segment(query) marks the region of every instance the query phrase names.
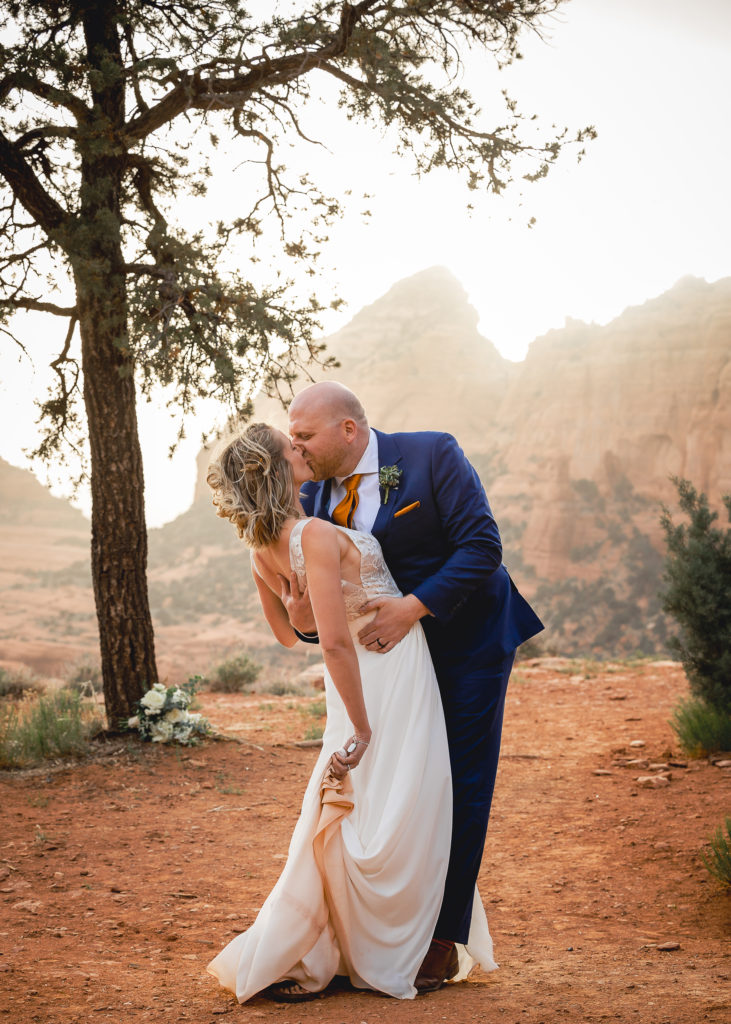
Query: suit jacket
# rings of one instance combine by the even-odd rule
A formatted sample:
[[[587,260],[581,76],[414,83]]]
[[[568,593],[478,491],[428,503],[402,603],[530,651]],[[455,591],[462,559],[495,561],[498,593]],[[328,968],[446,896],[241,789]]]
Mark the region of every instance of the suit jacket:
[[[387,565],[403,594],[414,593],[433,614],[421,620],[438,675],[471,670],[506,657],[521,643],[544,628],[542,623],[516,588],[503,564],[500,536],[483,487],[475,471],[451,434],[426,432],[385,434],[377,430],[379,467],[395,465],[402,471],[397,488],[390,488],[387,500],[381,488],[381,502],[372,530],[381,545]],[[328,509],[333,481],[307,482],[301,491],[305,513],[330,520]],[[413,505],[404,515],[394,514]]]

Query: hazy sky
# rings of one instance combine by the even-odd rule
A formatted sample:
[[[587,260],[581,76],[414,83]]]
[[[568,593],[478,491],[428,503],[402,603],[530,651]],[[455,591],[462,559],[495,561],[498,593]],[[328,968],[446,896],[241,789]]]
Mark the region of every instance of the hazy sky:
[[[335,330],[400,279],[435,264],[446,265],[461,280],[480,316],[480,329],[508,359],[522,359],[531,339],[571,317],[605,323],[627,307],[664,291],[686,273],[714,280],[731,274],[731,206],[728,183],[731,164],[731,1],[713,0],[572,0],[550,25],[548,42],[527,37],[522,48],[525,59],[498,77],[485,63],[470,62],[466,81],[490,118],[490,109],[500,121],[497,89],[505,85],[525,113],[537,113],[547,132],[553,122],[574,128],[594,123],[600,133],[580,165],[567,155],[546,180],[523,189],[523,206],[517,189],[502,197],[475,200],[456,179],[443,174],[419,182],[406,163],[393,159],[379,134],[368,128],[343,126],[334,151],[312,150],[304,157],[325,188],[371,193],[369,221],[350,214],[332,230],[326,265],[335,268],[318,286],[324,298],[331,287],[346,300],[348,306],[326,322],[328,331]],[[0,456],[23,466],[22,448],[32,442],[34,409],[46,351],[58,351],[64,337],[60,321],[41,322],[36,315],[17,325],[36,353],[37,380],[4,340],[0,352]],[[149,524],[158,525],[185,510],[191,501],[198,437],[214,415],[210,408],[188,428],[189,439],[171,464],[165,457],[172,432],[154,407],[140,407]],[[212,196],[197,210],[214,219],[234,209],[242,174],[223,165]],[[313,104],[311,125],[315,133],[322,114]],[[466,209],[468,198],[476,204],[471,216]],[[532,230],[525,225],[532,215],[538,219]]]

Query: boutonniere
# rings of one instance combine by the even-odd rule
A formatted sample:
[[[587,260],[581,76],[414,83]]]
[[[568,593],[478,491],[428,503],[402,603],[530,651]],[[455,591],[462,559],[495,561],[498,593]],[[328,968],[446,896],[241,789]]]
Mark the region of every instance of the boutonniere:
[[[390,488],[397,489],[402,475],[402,470],[395,465],[381,467],[379,471],[379,485],[384,491],[383,505],[387,503],[389,498]]]

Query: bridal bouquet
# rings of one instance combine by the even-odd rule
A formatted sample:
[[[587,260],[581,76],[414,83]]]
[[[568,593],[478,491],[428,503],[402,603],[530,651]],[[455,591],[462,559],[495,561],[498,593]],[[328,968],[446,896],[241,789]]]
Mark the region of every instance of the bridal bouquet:
[[[210,723],[198,713],[191,713],[188,708],[195,694],[195,679],[180,687],[173,686],[167,687],[161,683],[155,683],[134,706],[135,714],[127,720],[127,727],[137,729],[143,740],[166,743],[175,742],[185,745],[198,743],[198,738],[210,732]]]

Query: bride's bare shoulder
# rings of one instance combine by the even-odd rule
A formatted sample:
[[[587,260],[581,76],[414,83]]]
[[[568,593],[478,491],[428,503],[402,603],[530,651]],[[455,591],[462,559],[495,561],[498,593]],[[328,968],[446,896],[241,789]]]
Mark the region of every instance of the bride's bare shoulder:
[[[339,546],[339,531],[335,525],[328,521],[316,517],[307,520],[301,531],[302,546],[305,551],[323,550]]]
[[[305,520],[301,530],[303,538],[306,537],[319,539],[331,537],[336,537],[338,532],[336,526],[329,521],[317,517],[313,517]]]

